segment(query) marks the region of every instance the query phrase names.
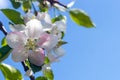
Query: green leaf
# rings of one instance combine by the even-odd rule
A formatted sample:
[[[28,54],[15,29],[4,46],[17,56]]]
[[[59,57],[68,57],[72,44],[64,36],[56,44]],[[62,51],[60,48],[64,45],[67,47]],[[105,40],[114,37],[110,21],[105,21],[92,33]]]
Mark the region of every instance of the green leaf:
[[[55,21],[59,21],[65,19],[65,17],[61,15],[58,16],[52,19],[52,23],[57,22]]]
[[[4,37],[1,42],[2,47],[3,46],[6,46],[7,44],[6,38]]]
[[[0,62],[6,59],[9,55],[12,49],[13,48],[10,48],[7,44],[5,47],[4,45],[1,49],[0,47]]]
[[[95,26],[93,22],[92,22],[90,18],[84,11],[76,9],[73,9],[69,11],[70,16],[73,21],[77,24],[81,26],[83,26],[87,28],[91,28]]]
[[[44,63],[47,64],[51,63],[50,62],[49,58],[47,57],[45,57]]]
[[[65,44],[67,44],[67,42],[63,41],[59,41],[57,45],[57,47],[59,47]]]
[[[21,5],[21,3],[19,2],[14,1],[16,0],[10,0],[10,2],[11,2],[13,7],[16,9],[20,7]]]
[[[48,70],[44,70],[44,72],[43,72],[45,77],[49,80],[54,80],[54,75],[52,70],[50,69],[46,69]]]
[[[23,4],[22,9],[26,12],[28,12],[29,9],[31,9],[31,4],[30,0],[25,0],[27,1],[23,1]]]
[[[21,73],[20,72],[20,71],[13,67],[7,64],[1,63],[0,64],[0,68],[5,78],[5,80],[23,80],[22,77]]]
[[[24,20],[22,18],[20,13],[12,9],[1,9],[1,10],[7,17],[9,19],[14,23],[17,24],[24,24]]]
[[[42,76],[38,77],[37,76],[36,80],[48,80],[46,77]]]
[[[34,73],[35,73],[41,70],[42,68],[42,66],[37,66],[31,63],[30,62],[30,66]]]

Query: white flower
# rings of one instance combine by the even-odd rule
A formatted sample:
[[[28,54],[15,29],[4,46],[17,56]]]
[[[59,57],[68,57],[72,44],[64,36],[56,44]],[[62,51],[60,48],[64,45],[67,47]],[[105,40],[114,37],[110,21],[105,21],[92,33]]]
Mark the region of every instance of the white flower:
[[[58,62],[60,57],[62,57],[65,53],[64,49],[60,47],[59,48],[55,48],[53,49],[53,53],[52,55],[52,51],[47,54],[48,57],[50,61],[50,63],[57,62]]]
[[[23,61],[27,59],[28,57],[30,61],[30,62],[38,66],[41,66],[44,62],[44,58],[45,56],[43,48],[46,50],[49,50],[56,46],[58,40],[57,36],[45,33],[43,30],[43,26],[42,26],[41,22],[36,19],[33,19],[29,21],[26,24],[25,29],[19,31],[19,30],[14,29],[14,31],[10,33],[6,36],[6,41],[7,39],[8,44],[12,49],[13,47],[12,56],[13,60],[17,62],[19,61]]]

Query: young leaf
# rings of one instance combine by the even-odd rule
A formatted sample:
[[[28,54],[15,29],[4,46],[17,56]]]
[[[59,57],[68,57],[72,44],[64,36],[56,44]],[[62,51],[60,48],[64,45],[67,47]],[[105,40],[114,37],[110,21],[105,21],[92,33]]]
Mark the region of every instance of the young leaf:
[[[12,49],[7,45],[5,47],[4,45],[1,49],[0,47],[0,62],[1,62],[6,59],[9,55]]]
[[[1,63],[0,64],[0,69],[2,72],[5,78],[5,80],[23,80],[22,76],[20,72],[20,71],[13,67],[7,64]]]
[[[7,44],[6,38],[4,37],[1,42],[2,47],[3,46],[6,46]]]
[[[59,47],[65,44],[67,44],[67,42],[63,41],[59,41],[57,45],[57,47]]]
[[[48,80],[46,77],[42,76],[38,77],[37,76],[36,80]]]
[[[30,62],[30,66],[33,72],[35,73],[41,70],[42,68],[42,66],[37,66],[31,63]]]
[[[14,1],[16,0],[10,0],[10,2],[11,2],[13,7],[16,9],[20,7],[21,5],[21,3],[19,2]]]
[[[65,17],[61,15],[58,16],[52,19],[52,23],[57,22],[55,21],[59,21],[65,19]]]
[[[31,4],[30,0],[25,0],[27,1],[23,1],[23,5],[22,8],[26,13],[30,8],[31,10]]]
[[[20,13],[12,9],[1,9],[1,10],[7,17],[9,19],[14,23],[17,24],[24,24],[24,20],[22,18]]]
[[[73,21],[77,24],[81,26],[83,26],[87,28],[91,28],[95,26],[93,22],[92,22],[90,18],[84,11],[76,9],[73,9],[69,11],[70,16]]]
[[[49,80],[54,80],[54,75],[52,70],[50,69],[51,70],[46,70],[43,72],[45,77]]]

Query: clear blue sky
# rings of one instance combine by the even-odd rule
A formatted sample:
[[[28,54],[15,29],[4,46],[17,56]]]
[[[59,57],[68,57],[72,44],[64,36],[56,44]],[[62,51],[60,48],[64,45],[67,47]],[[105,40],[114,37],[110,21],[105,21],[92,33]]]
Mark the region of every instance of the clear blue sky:
[[[68,18],[67,33],[64,39],[64,40],[68,41],[69,44],[65,45],[64,48],[66,51],[66,55],[63,57],[62,57],[60,62],[58,63],[54,63],[52,66],[55,76],[55,80],[120,80],[120,36],[120,0],[77,0],[74,6],[73,7],[79,8],[84,10],[89,14],[96,25],[96,28],[88,29],[81,27],[78,26],[69,19],[69,16]],[[20,63],[14,63],[10,58],[4,61],[4,62],[8,64],[10,64],[21,70],[21,71],[24,75],[24,72]],[[7,28],[8,27],[6,22],[5,16],[2,15],[0,11],[0,21],[4,22],[4,26],[5,24]],[[1,80],[4,80],[2,75],[0,72],[0,76]],[[2,32],[0,32],[0,39],[3,37]],[[27,78],[24,80],[28,80],[28,78],[24,77]],[[68,3],[67,0],[66,1],[65,3]],[[63,3],[65,0],[64,1],[61,0]],[[39,75],[41,74],[36,74]]]

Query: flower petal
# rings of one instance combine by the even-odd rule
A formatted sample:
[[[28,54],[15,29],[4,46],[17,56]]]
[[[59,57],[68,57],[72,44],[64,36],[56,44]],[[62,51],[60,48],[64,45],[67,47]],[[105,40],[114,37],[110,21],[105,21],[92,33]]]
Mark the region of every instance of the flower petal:
[[[46,34],[41,35],[39,39],[38,45],[43,48],[44,48],[48,51],[54,47],[55,47],[58,41],[58,37],[54,35],[45,33]]]
[[[65,53],[64,49],[60,47],[58,48],[54,48],[55,55],[58,57],[60,57],[64,55]]]
[[[29,54],[29,59],[32,64],[39,66],[43,65],[45,56],[44,51],[42,48],[40,48],[34,51],[30,51]]]
[[[69,8],[70,8],[75,4],[76,0],[74,0],[70,2],[67,6]]]
[[[43,13],[38,13],[37,17],[38,21],[39,19],[44,29],[46,30],[46,27],[47,29],[52,27],[52,24],[51,19],[49,15],[50,14],[45,13],[41,12]]]
[[[35,15],[30,11],[27,13],[26,14],[24,17],[24,22],[26,23],[32,19],[35,19]]]
[[[20,32],[12,32],[10,33],[6,36],[6,38],[7,42],[10,47],[12,48],[16,48],[18,46],[24,46],[24,44],[26,41],[26,36]]]
[[[12,54],[12,58],[15,62],[19,62],[24,61],[28,58],[28,52],[23,48],[25,47],[18,46],[20,47],[15,47],[17,48],[13,49]]]
[[[43,28],[40,22],[41,21],[38,21],[37,19],[33,19],[31,20],[26,24],[27,26],[26,32],[25,30],[27,36],[30,38],[38,38],[43,31]]]
[[[64,32],[65,34],[66,30],[66,23],[63,21],[57,21],[53,24],[58,27],[56,28],[60,31]]]
[[[15,25],[10,24],[9,26],[10,26],[11,31],[21,31],[25,29],[26,28],[25,25],[21,24]]]

